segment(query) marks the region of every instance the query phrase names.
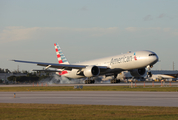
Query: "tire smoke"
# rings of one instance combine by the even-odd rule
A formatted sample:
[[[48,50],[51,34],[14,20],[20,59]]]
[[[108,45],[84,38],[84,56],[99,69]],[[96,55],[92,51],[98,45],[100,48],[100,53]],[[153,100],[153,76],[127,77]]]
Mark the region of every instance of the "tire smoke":
[[[79,79],[69,79],[65,77],[56,75],[56,74],[52,75],[51,77],[44,79],[40,80],[39,84],[40,83],[55,84],[72,84],[70,83],[74,84],[77,84],[84,83],[83,80]]]

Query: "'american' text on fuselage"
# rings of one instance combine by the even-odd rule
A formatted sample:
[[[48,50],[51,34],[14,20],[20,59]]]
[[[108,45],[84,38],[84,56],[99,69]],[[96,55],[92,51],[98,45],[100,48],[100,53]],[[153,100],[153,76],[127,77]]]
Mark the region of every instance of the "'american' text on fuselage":
[[[131,56],[124,56],[120,58],[112,58],[110,64],[110,65],[115,64],[128,62],[132,61],[133,57]]]

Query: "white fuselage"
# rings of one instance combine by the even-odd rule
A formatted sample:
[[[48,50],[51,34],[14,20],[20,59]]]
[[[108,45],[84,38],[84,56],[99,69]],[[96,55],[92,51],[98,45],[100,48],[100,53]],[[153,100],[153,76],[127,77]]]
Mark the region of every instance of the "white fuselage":
[[[98,66],[107,66],[109,69],[103,72],[101,71],[102,72],[98,75],[103,75],[109,73],[120,73],[122,71],[130,70],[135,69],[144,68],[149,65],[151,65],[151,66],[157,62],[158,61],[158,57],[154,52],[150,51],[136,51],[138,52],[133,52],[119,55],[108,57],[100,59],[93,60],[80,63],[78,64],[82,65],[93,66],[93,65]],[[71,71],[67,71],[67,74],[62,75],[69,78],[81,78],[85,76],[77,75],[77,73],[79,69],[72,69]]]

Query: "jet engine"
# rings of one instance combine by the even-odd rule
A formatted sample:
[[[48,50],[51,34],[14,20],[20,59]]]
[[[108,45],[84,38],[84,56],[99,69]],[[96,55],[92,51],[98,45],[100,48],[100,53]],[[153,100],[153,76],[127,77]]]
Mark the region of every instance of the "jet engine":
[[[83,72],[86,77],[91,77],[98,76],[100,73],[100,69],[96,66],[87,66],[84,70]]]
[[[145,74],[146,73],[146,69],[145,68],[141,68],[139,69],[135,69],[130,71],[131,75],[135,77],[143,77]]]

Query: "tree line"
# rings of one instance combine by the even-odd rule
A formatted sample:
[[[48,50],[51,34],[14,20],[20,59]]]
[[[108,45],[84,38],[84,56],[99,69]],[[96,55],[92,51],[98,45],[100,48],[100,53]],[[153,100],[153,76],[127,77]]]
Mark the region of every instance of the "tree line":
[[[30,72],[26,70],[18,71],[20,70],[15,70],[11,71],[8,69],[6,69],[0,68],[0,73],[22,73],[26,74]]]
[[[8,73],[11,72],[7,69],[4,69],[0,68],[0,73]]]
[[[24,70],[21,71],[17,70],[11,71],[8,69],[4,69],[0,68],[0,73],[13,73],[15,74],[7,78],[9,81],[14,82],[18,82],[16,83],[23,82],[27,82],[29,83],[34,82],[38,82],[40,80],[50,77],[50,74],[49,73],[39,72],[40,71],[35,72],[31,72]],[[19,76],[15,76],[18,74],[20,73],[23,75]],[[1,83],[4,81],[0,79],[0,83]]]
[[[40,80],[50,77],[49,73],[48,73],[41,75],[41,73],[37,73],[35,72],[33,73],[27,73],[25,77],[25,75],[23,76],[11,76],[7,78],[9,81],[14,82],[20,83],[23,82],[29,82],[27,83],[38,82]]]

